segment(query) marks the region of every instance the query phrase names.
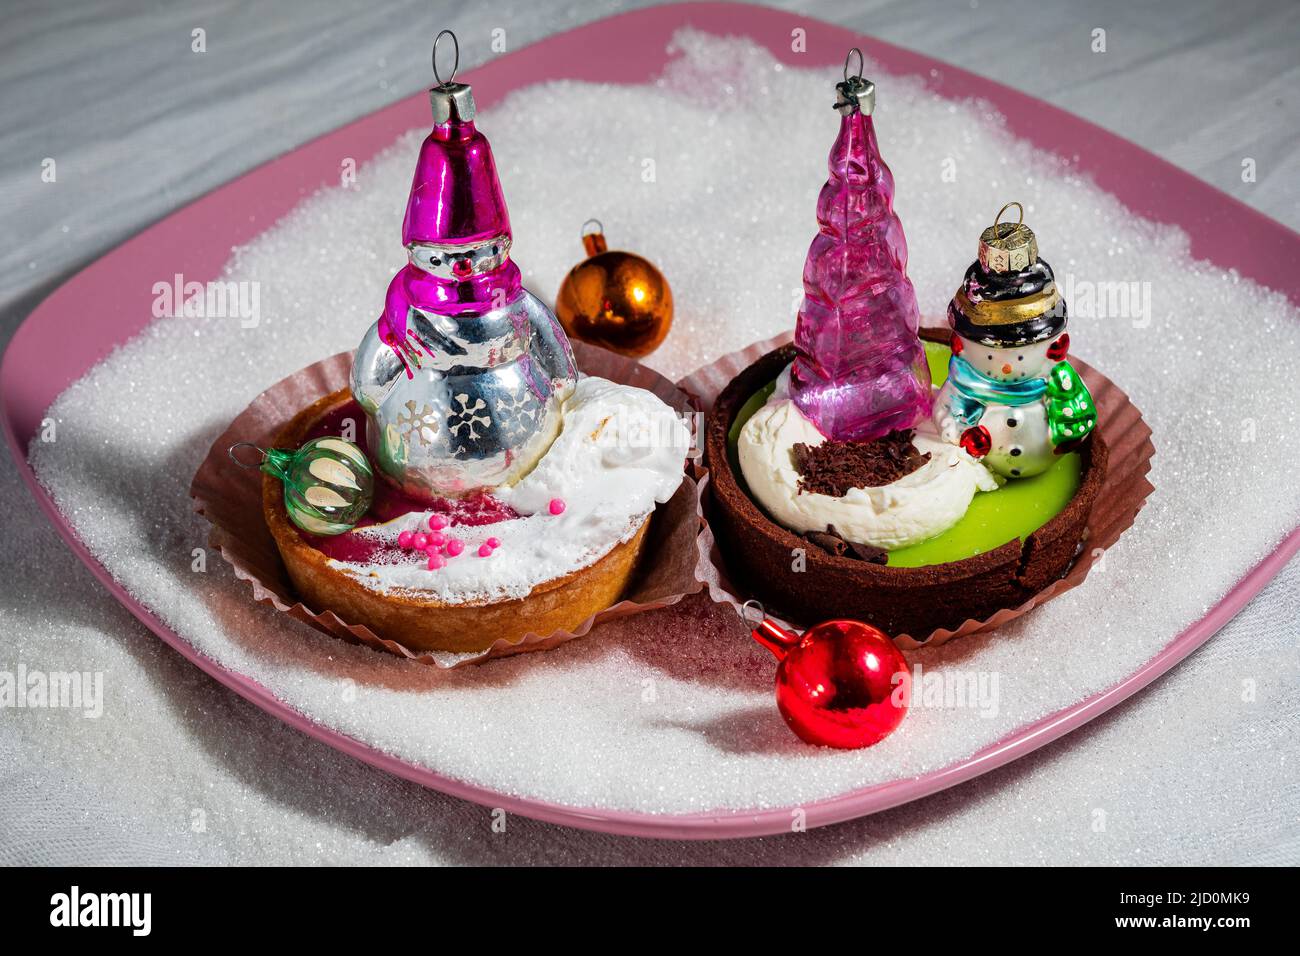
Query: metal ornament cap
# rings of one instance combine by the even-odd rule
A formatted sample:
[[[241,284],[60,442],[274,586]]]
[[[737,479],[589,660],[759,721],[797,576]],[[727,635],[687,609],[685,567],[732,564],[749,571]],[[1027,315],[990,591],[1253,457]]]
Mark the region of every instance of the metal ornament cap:
[[[875,104],[875,83],[860,76],[855,76],[835,85],[837,96],[834,108],[843,115],[859,111],[864,115],[872,115]]]
[[[843,82],[836,84],[837,97],[833,107],[842,115],[848,115],[855,112],[860,112],[864,115],[872,115],[875,103],[875,87],[872,81],[864,79],[862,75],[864,60],[860,49],[853,47],[846,55],[843,73]],[[851,75],[850,67],[855,57],[857,61],[856,71]]]
[[[442,125],[452,122],[468,122],[476,117],[476,106],[471,87],[465,83],[449,82],[429,89],[429,94],[434,125]]]
[[[1024,271],[1038,260],[1038,248],[1035,235],[1023,221],[1023,206],[1018,202],[1010,202],[1003,206],[995,218],[994,224],[983,231],[979,239],[978,260],[986,271],[1000,273]],[[1014,223],[1000,223],[1001,216],[1013,206],[1019,211],[1020,219]]]
[[[437,84],[429,92],[434,124],[439,126],[452,122],[469,122],[476,116],[476,106],[471,89],[467,84],[455,82],[455,77],[459,67],[459,42],[453,31],[444,29],[436,37],[432,48],[431,65]],[[438,67],[438,47],[445,36],[451,41],[454,59],[449,77],[444,81]]]

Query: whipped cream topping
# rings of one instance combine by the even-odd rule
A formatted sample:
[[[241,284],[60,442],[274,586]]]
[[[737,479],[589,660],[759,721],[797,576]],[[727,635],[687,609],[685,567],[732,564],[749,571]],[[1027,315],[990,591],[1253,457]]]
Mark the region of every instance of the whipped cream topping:
[[[363,585],[379,592],[412,592],[451,604],[526,597],[539,584],[586,568],[633,535],[658,504],[669,500],[682,482],[684,460],[690,446],[690,429],[667,404],[647,390],[617,384],[601,378],[583,377],[563,407],[561,433],[535,467],[515,485],[492,492],[521,517],[476,526],[452,525],[441,532],[464,543],[463,553],[446,559],[445,567],[429,570],[425,553],[413,550],[397,551],[397,539],[403,531],[428,533],[431,511],[415,511],[388,522],[355,529],[354,534],[377,537],[392,557],[369,562],[330,561],[330,565],[355,577]],[[499,542],[485,558],[478,552],[491,538]],[[558,510],[550,506],[557,499],[564,503]]]
[[[842,497],[800,491],[793,453],[795,443],[820,446],[826,439],[787,396],[784,372],[771,398],[745,423],[738,440],[738,455],[741,471],[754,497],[778,523],[795,532],[823,531],[831,524],[845,539],[890,550],[913,545],[942,533],[961,519],[977,491],[991,491],[999,487],[994,476],[984,465],[957,446],[942,441],[928,420],[919,423],[914,438],[915,448],[932,456],[924,466],[892,483],[877,487],[851,489]]]

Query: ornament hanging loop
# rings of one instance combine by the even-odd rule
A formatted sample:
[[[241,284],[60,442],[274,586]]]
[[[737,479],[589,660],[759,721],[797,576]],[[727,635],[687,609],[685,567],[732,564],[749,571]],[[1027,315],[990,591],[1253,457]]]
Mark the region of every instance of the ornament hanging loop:
[[[783,659],[793,646],[799,642],[799,635],[786,630],[767,617],[762,603],[754,599],[750,599],[742,604],[737,612],[744,626],[749,629],[753,638],[775,656],[778,660]],[[757,612],[757,617],[751,621],[751,609]]]
[[[1023,225],[1024,217],[1024,209],[1022,204],[1018,201],[1010,201],[1003,206],[998,212],[993,223],[994,234],[999,236],[1006,235]],[[1018,212],[1018,220],[1014,225],[1009,223],[1005,224],[1006,230],[1001,229],[1001,216],[1014,206]]]
[[[259,468],[268,458],[267,452],[255,444],[247,441],[241,441],[235,443],[228,448],[228,457],[239,467],[245,469]],[[243,448],[250,448],[256,451],[260,457],[257,461],[248,461],[241,458],[237,451]]]
[[[588,220],[582,225],[581,238],[585,251],[589,257],[597,255],[607,250],[607,244],[604,234],[603,224],[597,219],[593,218]],[[588,227],[595,223],[596,229],[588,231]]]
[[[843,79],[845,83],[850,82],[851,77],[849,65],[856,54],[858,64],[857,69],[852,75],[852,78],[860,81],[863,77],[864,63],[863,54],[859,48],[853,47],[846,56],[843,73]]]
[[[453,31],[444,29],[435,38],[431,55],[432,68],[437,85],[429,90],[434,126],[442,126],[449,123],[467,123],[473,120],[476,114],[476,107],[470,86],[456,81],[459,65],[459,42]],[[443,37],[450,37],[453,50],[453,62],[450,76],[444,79],[438,65],[438,49]]]
[[[743,625],[747,628],[752,629],[758,626],[766,616],[766,612],[762,603],[756,599],[748,599],[736,610]],[[753,615],[751,620],[751,611]]]
[[[458,40],[454,32],[448,29],[444,29],[437,34],[433,45],[431,57],[432,67],[435,78],[440,87],[450,86],[454,82],[459,66],[459,47]],[[439,71],[437,54],[439,43],[444,36],[450,37],[453,47],[454,58],[451,73],[448,79],[443,80]]]

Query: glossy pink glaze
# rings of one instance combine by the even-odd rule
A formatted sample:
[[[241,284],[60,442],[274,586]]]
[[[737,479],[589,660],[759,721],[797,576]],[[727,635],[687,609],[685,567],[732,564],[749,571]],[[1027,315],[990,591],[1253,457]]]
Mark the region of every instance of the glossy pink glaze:
[[[456,118],[434,127],[421,145],[403,224],[403,244],[424,243],[445,246],[469,246],[496,239],[508,244],[510,237],[509,218],[491,147],[473,121]],[[512,302],[522,293],[520,270],[507,256],[496,269],[473,276],[467,259],[454,260],[451,278],[432,275],[408,262],[390,281],[380,322],[380,338],[394,350],[410,378],[424,354],[433,355],[431,348],[407,324],[411,308],[446,316],[487,313],[501,301]]]
[[[428,123],[428,101],[422,93],[343,127],[251,172],[173,214],[89,265],[45,300],[15,333],[0,365],[0,409],[6,441],[36,501],[74,553],[127,609],[196,667],[285,723],[368,764],[454,796],[549,822],[618,834],[675,839],[714,839],[789,833],[792,807],[671,814],[653,814],[574,806],[513,795],[459,780],[392,756],[303,716],[248,675],[229,670],[196,650],[124,589],[87,550],[30,469],[25,452],[52,400],[100,359],[151,322],[151,286],[158,276],[181,272],[196,282],[218,277],[233,245],[249,241],[317,189],[336,185],[339,155],[366,160],[407,130]],[[839,72],[845,50],[855,45],[890,74],[914,76],[940,95],[986,100],[1005,117],[1010,131],[1049,151],[1079,150],[1074,168],[1117,196],[1136,215],[1181,226],[1190,237],[1192,254],[1278,289],[1300,306],[1300,236],[1126,140],[1025,94],[932,59],[804,16],[743,4],[703,3],[655,7],[596,22],[495,59],[472,77],[480,106],[488,106],[510,89],[551,78],[639,84],[655,77],[665,64],[667,43],[677,29],[688,26],[724,35],[745,34],[768,48],[776,60],[794,66],[824,66],[830,78]],[[810,828],[874,813],[951,787],[1028,754],[1098,716],[1155,680],[1207,640],[1261,589],[1300,549],[1300,528],[1257,564],[1204,617],[1173,638],[1161,652],[1118,684],[1024,727],[962,760],[923,776],[884,782],[799,806]],[[807,53],[791,53],[789,33],[796,26],[806,30]],[[86,300],[98,303],[92,314],[84,311]],[[1227,229],[1235,241],[1220,241]]]
[[[511,234],[509,216],[490,145],[473,120],[465,121],[455,118],[448,122],[434,127],[423,143],[418,157],[403,225],[402,243],[469,244]]]

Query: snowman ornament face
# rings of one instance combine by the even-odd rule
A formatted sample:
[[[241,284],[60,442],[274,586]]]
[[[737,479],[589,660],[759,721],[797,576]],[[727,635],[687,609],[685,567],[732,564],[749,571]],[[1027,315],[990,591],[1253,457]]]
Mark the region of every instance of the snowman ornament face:
[[[958,354],[976,371],[991,381],[998,383],[1018,383],[1046,377],[1055,361],[1048,357],[1048,350],[1056,343],[1047,341],[1009,348],[987,346],[954,334],[953,351]]]
[[[1022,403],[991,401],[980,405],[973,416],[969,404],[959,401],[954,378],[950,376],[938,393],[934,407],[934,421],[945,441],[961,445],[993,471],[1006,478],[1030,477],[1046,471],[1056,459],[1056,451],[1051,441],[1045,393]],[[1023,390],[1024,386],[1044,380],[1068,350],[1068,336],[1011,347],[996,347],[953,333],[952,344],[954,357],[960,357],[970,371],[991,384],[991,394],[1003,389],[1010,396]]]

